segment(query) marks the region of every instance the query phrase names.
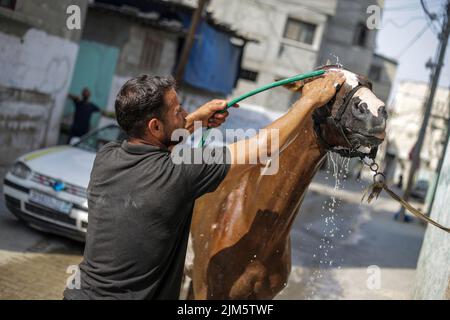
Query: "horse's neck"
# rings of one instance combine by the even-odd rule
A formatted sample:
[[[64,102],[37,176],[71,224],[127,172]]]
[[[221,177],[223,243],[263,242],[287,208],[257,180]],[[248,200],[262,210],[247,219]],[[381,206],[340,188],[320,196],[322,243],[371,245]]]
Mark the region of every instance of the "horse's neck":
[[[320,147],[313,129],[313,123],[312,118],[299,130],[298,134],[289,145],[285,146],[279,156],[279,171],[273,175],[261,175],[261,166],[254,166],[245,172],[238,175],[230,174],[215,193],[207,194],[196,202],[196,213],[193,220],[193,230],[195,234],[208,234],[218,239],[212,251],[217,252],[223,248],[233,246],[247,234],[259,237],[262,234],[268,235],[267,230],[272,229],[270,243],[276,243],[285,238],[288,233],[306,191],[325,154]],[[211,225],[217,225],[217,221],[222,221],[221,228],[215,233],[211,233]],[[205,216],[202,212],[212,212]]]
[[[269,195],[271,209],[284,217],[290,226],[290,225],[298,211],[300,204],[307,189],[324,158],[326,152],[321,147],[314,130],[313,120],[311,118],[299,131],[296,137],[286,146],[282,150],[279,156],[279,170],[277,174],[273,176],[268,176],[266,180],[267,186],[266,190],[271,189],[272,196]]]
[[[299,185],[303,185],[300,180],[309,178],[308,185],[317,171],[326,153],[319,140],[315,132],[313,120],[311,117],[299,132],[295,140],[284,150],[280,156],[283,161],[284,156],[284,152],[286,152],[286,164],[288,168],[292,168],[291,171],[296,174],[299,179]]]
[[[307,172],[316,171],[316,167],[326,154],[326,151],[321,146],[314,129],[313,119],[311,117],[300,129],[295,137],[287,146],[283,146],[280,156],[280,169],[281,165],[288,166],[284,169],[289,169],[293,173],[302,176]]]
[[[239,241],[246,233],[255,237],[260,237],[262,233],[271,238],[265,242],[267,246],[273,249],[278,245],[285,242],[307,189],[320,165],[321,161],[325,157],[325,152],[320,146],[314,131],[312,118],[298,132],[297,136],[291,140],[289,144],[283,148],[279,156],[279,168],[277,173],[273,175],[261,175],[260,166],[255,166],[244,174],[237,176],[229,177],[228,186],[223,189],[222,196],[226,203],[223,207],[228,214],[219,216],[231,223],[226,237],[222,237],[219,247],[230,246]]]

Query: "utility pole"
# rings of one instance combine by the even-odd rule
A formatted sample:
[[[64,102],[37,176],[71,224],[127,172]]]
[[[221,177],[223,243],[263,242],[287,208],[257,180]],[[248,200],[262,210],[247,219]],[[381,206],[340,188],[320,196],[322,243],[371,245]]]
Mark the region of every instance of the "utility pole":
[[[181,84],[184,74],[185,68],[189,58],[190,53],[194,43],[196,31],[199,23],[200,23],[204,9],[210,0],[198,0],[198,5],[192,16],[190,28],[186,39],[183,48],[177,68],[175,74],[175,78],[178,84]]]
[[[450,33],[450,0],[448,0],[446,6],[446,14],[440,35],[440,44],[438,48],[439,53],[437,63],[435,66],[433,75],[431,79],[431,83],[428,97],[425,106],[425,111],[421,127],[417,141],[413,151],[413,157],[411,167],[409,172],[406,190],[403,195],[403,199],[408,202],[410,195],[414,180],[415,173],[419,166],[421,149],[423,144],[433,104],[436,91],[438,84],[441,71],[442,68]],[[400,220],[406,221],[405,210],[403,206],[402,206],[396,218]]]

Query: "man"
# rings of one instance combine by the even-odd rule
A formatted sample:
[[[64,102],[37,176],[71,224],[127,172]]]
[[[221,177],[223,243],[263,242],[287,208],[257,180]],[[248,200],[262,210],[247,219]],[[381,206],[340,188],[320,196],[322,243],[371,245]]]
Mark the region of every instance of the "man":
[[[245,142],[241,141],[223,149],[231,163],[210,163],[206,160],[200,164],[176,164],[172,161],[170,149],[178,142],[172,141],[171,136],[175,129],[185,128],[192,132],[194,121],[201,121],[204,126],[217,127],[225,121],[229,113],[215,114],[226,107],[226,101],[214,100],[190,114],[185,113],[178,100],[174,81],[170,78],[153,77],[144,75],[127,82],[118,94],[115,106],[118,123],[130,138],[122,143],[109,143],[99,151],[94,164],[88,189],[89,223],[84,258],[80,266],[81,287],[74,289],[66,289],[64,295],[66,299],[178,299],[179,295],[193,207],[196,199],[206,193],[214,191],[230,170],[242,170],[246,166],[237,164],[238,154]],[[306,85],[302,97],[288,113],[270,125],[268,129],[279,129],[280,147],[288,142],[315,108],[323,105],[333,97],[336,91],[334,86],[343,83],[343,76],[334,74],[325,76]],[[249,158],[258,152],[258,148],[253,146],[244,154],[245,158]]]
[[[90,122],[91,117],[93,113],[100,112],[104,116],[109,117],[114,116],[113,113],[103,111],[97,106],[93,103],[89,101],[91,94],[90,90],[88,88],[84,88],[81,94],[81,98],[70,93],[68,97],[73,101],[75,106],[75,110],[73,122],[70,130],[68,142],[74,137],[80,137],[84,135],[89,132]]]

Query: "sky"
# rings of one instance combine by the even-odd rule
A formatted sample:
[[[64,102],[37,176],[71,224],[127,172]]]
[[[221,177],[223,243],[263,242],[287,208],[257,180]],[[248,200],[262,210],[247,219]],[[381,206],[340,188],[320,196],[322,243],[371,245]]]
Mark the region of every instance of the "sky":
[[[376,47],[376,52],[391,58],[397,59],[399,63],[397,71],[397,75],[391,96],[391,102],[398,84],[403,80],[416,80],[428,82],[430,75],[430,70],[425,68],[425,65],[428,60],[435,57],[438,44],[437,34],[433,32],[426,17],[419,0],[385,0],[385,6],[380,30],[378,31]],[[450,45],[448,45],[443,70],[442,68],[440,79],[440,86],[450,87]],[[435,13],[441,15],[445,13],[445,4],[446,0],[424,0],[431,13]],[[427,25],[428,27],[424,33],[415,41],[414,40]],[[436,31],[440,28],[436,22],[434,30]]]

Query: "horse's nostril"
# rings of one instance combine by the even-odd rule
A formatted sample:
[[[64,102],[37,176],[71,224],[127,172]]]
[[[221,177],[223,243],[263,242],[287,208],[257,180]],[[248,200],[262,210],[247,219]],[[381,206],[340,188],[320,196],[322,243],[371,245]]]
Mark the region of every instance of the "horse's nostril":
[[[387,117],[387,112],[385,106],[380,106],[382,107],[379,107],[378,111],[378,115],[380,116]]]
[[[379,133],[384,132],[384,131],[386,127],[386,117],[383,115],[382,110],[379,110],[378,117],[372,116],[371,119],[370,123],[370,127],[369,131],[372,133]]]

